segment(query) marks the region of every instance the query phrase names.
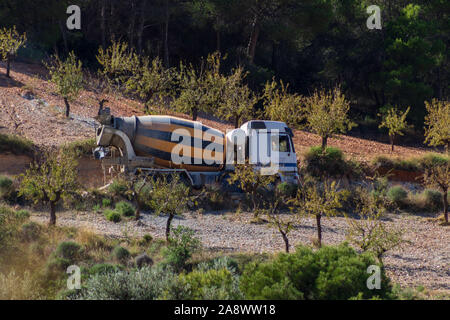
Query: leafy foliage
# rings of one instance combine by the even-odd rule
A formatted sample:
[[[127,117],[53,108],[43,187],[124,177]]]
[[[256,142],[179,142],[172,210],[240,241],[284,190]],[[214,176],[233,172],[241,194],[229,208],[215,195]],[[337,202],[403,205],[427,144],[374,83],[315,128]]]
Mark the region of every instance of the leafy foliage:
[[[59,56],[56,55],[52,57],[52,61],[48,64],[45,65],[49,71],[51,77],[50,81],[55,84],[57,93],[63,98],[66,105],[66,117],[68,117],[70,112],[70,106],[69,102],[73,101],[78,95],[83,86],[83,81],[82,62],[78,60],[73,52],[71,52],[66,60],[61,60]]]
[[[408,127],[406,120],[406,117],[410,110],[409,106],[404,113],[400,111],[395,107],[393,108],[389,108],[384,116],[379,128],[387,128],[388,132],[391,142],[393,152],[394,148],[394,140],[395,136],[399,135],[403,135],[403,131],[407,129]]]
[[[426,136],[425,142],[432,146],[444,145],[447,149],[448,153],[450,149],[450,102],[446,101],[441,101],[434,99],[430,102],[425,102],[426,109],[428,113],[425,118],[425,138]]]
[[[317,90],[309,97],[305,101],[306,127],[313,132],[319,135],[322,139],[322,148],[327,147],[327,139],[332,137],[336,134],[346,132],[356,125],[353,122],[349,120],[348,115],[350,108],[350,104],[347,100],[339,87],[335,87],[334,89],[329,91],[323,90]]]
[[[46,203],[50,205],[50,224],[53,225],[56,223],[55,206],[60,200],[68,197],[78,189],[79,185],[77,179],[77,162],[74,154],[66,152],[60,149],[57,153],[45,153],[41,163],[33,163],[25,174],[20,175],[22,179],[20,186],[19,194],[27,197],[36,203],[41,202]]]
[[[289,254],[281,253],[271,261],[263,263],[250,263],[245,269],[241,279],[240,287],[246,299],[293,299],[297,300],[328,299],[348,299],[356,296],[361,293],[365,299],[376,296],[383,297],[389,297],[390,286],[386,276],[382,274],[381,290],[372,291],[368,289],[366,284],[367,276],[366,270],[371,265],[375,264],[373,258],[367,254],[358,255],[355,250],[346,245],[335,247],[327,246],[315,251],[307,247],[298,247],[295,253]]]
[[[7,60],[8,63],[7,68],[7,75],[9,78],[10,66],[10,61],[16,54],[19,48],[24,47],[27,40],[26,33],[20,35],[16,29],[16,26],[12,26],[14,27],[9,29],[5,28],[0,29],[0,56],[3,60]]]
[[[185,267],[187,260],[191,257],[193,253],[199,250],[201,243],[198,239],[194,237],[194,231],[188,228],[182,226],[178,226],[177,228],[173,230],[172,235],[169,240],[169,243],[164,253],[167,263],[173,267],[177,271],[181,271]]]

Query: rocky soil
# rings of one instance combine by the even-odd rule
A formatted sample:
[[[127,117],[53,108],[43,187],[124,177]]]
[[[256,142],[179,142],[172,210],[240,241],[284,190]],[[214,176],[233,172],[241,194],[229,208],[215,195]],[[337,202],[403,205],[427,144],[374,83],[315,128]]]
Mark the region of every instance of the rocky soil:
[[[440,226],[424,217],[407,215],[396,215],[392,214],[387,217],[389,222],[405,231],[405,239],[410,242],[401,248],[388,253],[384,259],[388,273],[395,282],[403,286],[417,286],[421,285],[431,289],[444,291],[450,294],[450,278],[449,227]],[[252,214],[248,213],[237,214],[224,212],[220,213],[214,212],[200,215],[196,213],[189,213],[184,216],[174,219],[173,226],[182,225],[194,229],[205,247],[215,251],[226,252],[277,252],[284,250],[284,244],[280,235],[273,229],[269,228],[264,224],[251,224]],[[117,237],[138,237],[147,233],[158,238],[164,238],[166,217],[144,214],[141,221],[137,222],[132,220],[114,223],[105,220],[102,214],[65,212],[58,215],[58,225],[86,228],[102,234]],[[338,244],[345,240],[347,224],[344,217],[335,217],[323,220],[323,238],[324,244]],[[292,245],[309,244],[316,236],[315,223],[313,219],[304,219],[292,232],[289,237]],[[33,216],[36,221],[46,223],[48,218],[47,214],[40,213]]]

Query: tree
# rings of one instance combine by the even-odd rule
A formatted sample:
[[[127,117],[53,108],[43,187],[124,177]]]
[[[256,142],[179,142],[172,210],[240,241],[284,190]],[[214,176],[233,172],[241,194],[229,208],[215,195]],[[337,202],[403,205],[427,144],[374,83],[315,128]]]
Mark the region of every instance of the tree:
[[[222,59],[220,53],[216,53],[208,55],[206,62],[203,58],[198,69],[191,65],[180,64],[180,71],[178,77],[179,88],[180,92],[178,97],[174,100],[174,105],[177,111],[190,114],[195,122],[199,111],[210,111],[218,105],[222,96],[223,80],[220,74],[220,67]]]
[[[279,85],[273,78],[271,83],[266,82],[262,96],[264,109],[264,117],[274,121],[282,121],[290,125],[298,126],[303,118],[301,111],[302,102],[303,98],[297,94],[292,94],[288,92],[289,84],[284,84],[281,79]]]
[[[279,233],[280,233],[285,244],[285,249],[286,253],[289,253],[290,245],[288,236],[295,226],[295,225],[299,223],[302,217],[296,211],[284,214],[280,214],[280,208],[282,204],[286,204],[292,202],[290,187],[292,186],[286,183],[282,183],[277,185],[273,193],[271,193],[265,203],[263,211],[267,217],[270,225],[271,226],[277,229]]]
[[[136,65],[133,75],[128,78],[125,85],[128,92],[133,92],[143,99],[146,112],[149,112],[149,105],[155,97],[159,99],[170,96],[174,93],[175,82],[176,76],[174,68],[165,68],[162,63],[161,59],[157,57],[150,62],[148,58],[135,58],[134,61],[140,61]]]
[[[77,190],[79,186],[77,180],[77,163],[75,154],[59,148],[59,151],[55,153],[50,152],[43,155],[42,163],[34,162],[25,173],[21,175],[22,180],[20,185],[19,194],[24,196],[34,201],[35,203],[42,202],[49,205],[50,209],[50,216],[49,225],[56,225],[56,206],[60,200],[65,198]]]
[[[239,127],[241,119],[249,116],[252,112],[254,105],[257,103],[258,99],[248,86],[243,83],[244,80],[247,74],[240,67],[234,70],[233,74],[228,77],[223,76],[223,95],[221,99],[220,107],[217,111],[218,115],[226,120],[233,119],[235,128]]]
[[[170,176],[156,177],[152,180],[150,180],[151,191],[150,192],[151,201],[153,201],[155,213],[158,214],[164,213],[168,215],[168,218],[166,224],[166,230],[165,234],[167,243],[168,241],[169,243],[171,227],[171,222],[176,215],[181,215],[187,208],[189,201],[191,201],[191,197],[189,196],[190,188],[181,182],[179,176],[173,175],[175,176]]]
[[[387,128],[391,145],[391,150],[394,151],[394,140],[396,135],[403,135],[403,131],[407,129],[408,125],[406,119],[406,117],[410,110],[409,106],[403,114],[397,107],[393,107],[388,109],[386,114],[384,116],[379,128]]]
[[[346,220],[348,225],[347,236],[347,240],[356,246],[364,252],[371,252],[376,256],[380,263],[383,263],[382,258],[385,253],[401,245],[406,241],[403,238],[403,231],[398,229],[393,226],[389,226],[381,220],[386,211],[384,202],[380,201],[374,193],[370,193],[362,187],[358,187],[353,192],[357,201],[356,210],[358,217],[353,219],[346,214]]]
[[[254,216],[257,217],[259,212],[259,204],[264,196],[261,193],[261,191],[267,188],[271,184],[275,182],[275,175],[264,175],[254,169],[254,167],[247,163],[245,164],[237,164],[233,173],[231,173],[228,182],[231,185],[237,183],[240,188],[246,195],[250,197],[253,207],[252,208],[254,212]]]
[[[310,130],[319,135],[322,139],[322,149],[326,148],[328,139],[339,133],[344,133],[356,125],[348,117],[350,105],[339,87],[336,87],[331,91],[322,90],[318,91],[316,90],[313,95],[305,99],[305,107],[306,127]]]
[[[128,44],[124,42],[112,41],[111,45],[105,49],[102,47],[98,48],[97,60],[102,67],[99,71],[99,74],[108,80],[109,84],[113,84],[119,87],[127,81],[133,74],[135,72],[139,70],[140,63],[139,58],[132,49],[129,49]]]
[[[295,205],[296,210],[300,211],[300,214],[312,216],[316,219],[317,233],[317,244],[320,248],[322,244],[322,227],[321,220],[323,216],[327,217],[334,216],[338,213],[338,209],[342,207],[341,201],[344,195],[343,191],[338,191],[336,182],[331,182],[326,181],[321,185],[319,185],[308,179],[299,190],[296,198],[293,202]]]
[[[82,63],[78,60],[73,52],[71,52],[66,60],[61,60],[58,55],[53,56],[51,63],[46,65],[51,77],[50,81],[56,85],[56,89],[58,94],[63,97],[66,109],[65,112],[66,117],[69,117],[70,113],[70,106],[69,102],[73,101],[78,95],[83,86],[83,80]]]
[[[430,102],[425,102],[426,109],[428,113],[425,118],[425,142],[432,146],[445,145],[448,154],[450,151],[450,101],[441,101],[434,99]]]
[[[440,189],[442,193],[443,206],[445,222],[448,224],[448,194],[450,182],[450,162],[448,159],[445,164],[441,164],[430,167],[425,169],[424,177],[424,181],[427,186],[432,187],[436,187]]]
[[[10,75],[10,69],[11,61],[17,52],[20,47],[25,47],[26,39],[26,33],[22,34],[19,34],[16,29],[15,25],[11,30],[6,28],[0,29],[0,53],[2,60],[6,60],[7,64],[6,71],[6,75],[9,79]]]

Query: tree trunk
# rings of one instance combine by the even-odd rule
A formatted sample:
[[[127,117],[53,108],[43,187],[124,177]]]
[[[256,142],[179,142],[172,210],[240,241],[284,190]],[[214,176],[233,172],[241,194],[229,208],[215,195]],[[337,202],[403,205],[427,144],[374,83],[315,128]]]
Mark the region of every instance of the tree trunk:
[[[444,188],[446,189],[443,189],[443,196],[444,214],[445,222],[448,223],[448,188]]]
[[[322,236],[321,219],[321,215],[319,214],[320,215],[316,215],[317,230],[318,234],[318,247],[321,248],[322,244]]]
[[[11,60],[11,56],[8,52],[7,55],[7,60],[6,73],[6,77],[10,78],[10,68]]]
[[[169,242],[169,238],[171,229],[171,223],[174,217],[174,215],[173,214],[169,214],[169,215],[166,226],[166,231],[165,235],[166,237],[166,241]]]
[[[281,231],[280,231],[282,235],[283,239],[285,243],[285,249],[286,253],[289,253],[289,240],[286,234],[287,233],[285,233]]]
[[[324,136],[323,138],[322,136],[322,142],[321,144],[322,150],[326,150],[325,149],[327,146],[327,142],[328,136]]]
[[[391,151],[394,152],[394,136],[390,135],[389,136],[391,147]]]
[[[142,54],[143,48],[143,35],[145,20],[145,16],[146,6],[147,0],[142,0],[141,13],[137,37],[138,37],[137,44],[137,46],[139,54]]]
[[[106,46],[106,18],[105,14],[106,8],[106,0],[102,0],[101,3],[101,14],[100,12],[101,20],[100,26],[101,32],[101,36],[102,46],[105,50]]]
[[[169,66],[169,57],[168,38],[168,32],[170,15],[169,12],[169,6],[168,1],[170,0],[166,0],[165,3],[165,15],[164,34],[164,63],[167,69]]]
[[[50,201],[50,215],[49,226],[54,226],[56,223],[56,203],[52,201]]]
[[[192,115],[193,121],[196,121],[198,116],[198,108],[196,107],[195,106],[192,110]]]
[[[255,15],[254,21],[252,25],[252,30],[247,50],[247,54],[249,58],[249,62],[252,63],[254,62],[255,53],[256,51],[256,47],[259,35],[260,29],[259,30],[258,20],[256,16]]]
[[[61,20],[59,20],[59,25],[61,33],[63,40],[65,51],[66,54],[68,54],[69,50],[67,36],[66,30],[66,26],[65,26],[63,21]]]
[[[129,43],[130,47],[133,47],[134,38],[134,34],[135,24],[136,18],[135,1],[131,0],[131,20],[128,31],[128,35]]]
[[[235,116],[234,119],[235,120],[234,124],[235,128],[239,128],[239,119],[240,121],[239,116]]]
[[[64,100],[65,106],[66,107],[65,114],[66,117],[69,117],[70,111],[70,106],[67,98],[65,96]]]

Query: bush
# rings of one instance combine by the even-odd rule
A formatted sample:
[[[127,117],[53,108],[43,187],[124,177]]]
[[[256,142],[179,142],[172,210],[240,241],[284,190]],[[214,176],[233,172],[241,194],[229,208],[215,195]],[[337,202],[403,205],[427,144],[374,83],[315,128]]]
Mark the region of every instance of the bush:
[[[135,263],[138,268],[142,268],[146,266],[152,266],[153,264],[153,260],[146,254],[144,253],[136,257],[135,262]]]
[[[92,266],[89,270],[89,274],[91,275],[95,275],[100,274],[100,275],[117,272],[121,270],[121,266],[112,264],[104,263],[100,264],[96,264]]]
[[[383,298],[390,297],[390,288],[389,279],[382,272],[381,290],[368,290],[366,282],[368,277],[367,270],[369,266],[376,264],[374,258],[367,254],[359,254],[346,244],[335,247],[323,247],[316,251],[306,247],[298,247],[295,253],[290,254],[282,253],[271,261],[263,263],[250,263],[245,269],[241,278],[240,287],[246,299],[348,299],[358,296],[367,299],[377,296]]]
[[[72,263],[73,262],[80,257],[81,251],[81,247],[78,243],[71,241],[64,241],[66,242],[61,242],[58,246],[55,252],[56,257],[58,257],[66,259]]]
[[[19,136],[6,134],[0,134],[0,153],[9,152],[18,155],[24,154],[28,155],[32,155],[33,146],[33,142],[25,138]]]
[[[102,205],[104,208],[109,207],[111,206],[112,202],[111,200],[107,198],[103,198],[102,201]]]
[[[169,244],[164,252],[166,262],[178,271],[182,270],[185,266],[187,261],[192,255],[196,251],[200,248],[201,243],[198,239],[194,237],[194,231],[188,228],[182,226],[178,226],[177,228],[173,230],[172,235],[170,239]]]
[[[126,181],[122,179],[116,179],[109,185],[108,190],[112,195],[117,197],[121,196],[125,196],[125,194],[128,189],[128,187]]]
[[[74,152],[78,156],[87,155],[91,155],[92,154],[92,150],[96,147],[96,142],[94,138],[84,140],[71,142],[63,147],[69,152]]]
[[[182,298],[184,299],[195,300],[221,300],[242,299],[242,295],[239,289],[239,281],[238,277],[234,275],[226,268],[220,268],[222,269],[195,270],[188,274],[181,274],[179,277],[179,285],[185,288],[189,288],[188,294]]]
[[[347,172],[347,165],[342,152],[340,149],[332,147],[328,147],[324,150],[319,146],[314,146],[309,149],[305,156],[306,171],[310,174],[317,177],[321,177],[325,174],[331,176],[339,176]]]
[[[423,191],[427,207],[429,207],[433,209],[434,210],[439,210],[442,206],[442,193],[438,191],[429,189],[427,189]]]
[[[399,206],[403,204],[408,196],[408,193],[403,187],[399,186],[394,186],[389,189],[387,193],[387,197],[393,202]]]
[[[116,223],[121,221],[121,214],[114,210],[105,210],[104,213],[105,216],[108,221],[114,222]]]
[[[25,218],[17,215],[15,211],[9,208],[4,206],[0,206],[0,253],[4,250],[9,249],[14,243],[14,239],[18,234],[21,225],[24,221]],[[0,257],[1,260],[1,254]]]
[[[10,192],[11,188],[12,188],[13,182],[12,180],[5,176],[0,175],[0,197],[3,197],[3,195],[9,192]]]
[[[21,239],[28,242],[37,240],[39,237],[42,229],[40,225],[34,222],[29,222],[25,224],[24,224],[21,229]]]
[[[127,217],[134,216],[135,212],[135,210],[133,206],[127,202],[125,201],[121,201],[116,204],[115,209],[117,212],[123,216]]]
[[[79,296],[80,299],[97,300],[152,300],[161,299],[173,284],[176,280],[176,276],[170,269],[159,267],[150,268],[146,267],[145,268],[129,271],[131,272],[122,271],[111,273],[97,274],[89,278],[85,286],[82,290]]]
[[[30,213],[26,210],[25,209],[21,209],[21,210],[16,211],[16,214],[19,219],[26,219],[30,217]]]
[[[286,183],[288,182],[284,182],[277,185],[278,192],[282,195],[288,197],[294,197],[296,194],[298,186],[294,184]]]
[[[114,258],[119,262],[124,263],[130,257],[130,253],[126,248],[119,246],[118,246],[114,248],[112,253]]]

